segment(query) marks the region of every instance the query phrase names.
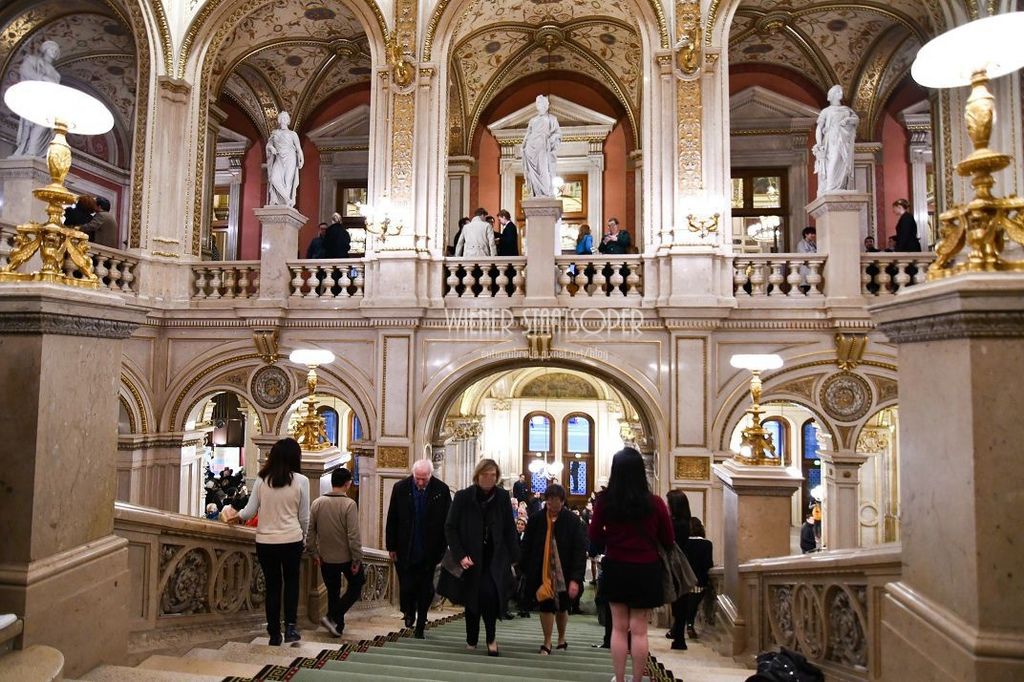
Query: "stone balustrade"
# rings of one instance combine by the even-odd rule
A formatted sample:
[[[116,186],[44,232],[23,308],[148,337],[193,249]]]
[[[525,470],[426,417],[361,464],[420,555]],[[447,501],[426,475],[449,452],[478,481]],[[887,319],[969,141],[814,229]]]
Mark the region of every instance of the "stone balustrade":
[[[447,258],[443,264],[444,288],[444,299],[503,298],[520,298],[525,295],[526,277],[526,257],[505,257],[484,259],[474,258]]]
[[[364,294],[366,264],[363,259],[339,259],[337,260],[310,260],[288,261],[288,267],[292,277],[290,285],[290,299],[331,299],[362,298]]]
[[[925,282],[928,267],[935,257],[934,253],[929,252],[919,253],[900,253],[878,252],[861,254],[861,273],[862,293],[866,296],[891,296],[903,288]]]
[[[115,508],[114,533],[128,541],[129,571],[134,583],[129,591],[130,630],[135,638],[160,640],[160,632],[171,628],[178,634],[183,629],[206,630],[221,638],[236,630],[248,631],[265,621],[264,606],[265,583],[256,555],[254,529],[117,502]],[[361,600],[354,608],[365,609],[389,605],[397,599],[395,570],[386,552],[366,548],[364,555],[366,577]],[[304,558],[300,580],[299,615],[314,623],[318,621],[322,604],[320,575],[311,560]]]
[[[259,290],[260,261],[206,261],[192,265],[193,291],[191,300],[248,299],[258,297]]]
[[[643,291],[643,264],[640,255],[606,256],[561,256],[555,259],[558,272],[558,295],[574,298],[641,298]]]
[[[783,646],[800,652],[824,671],[829,679],[856,680],[881,680],[880,641],[883,634],[881,628],[881,607],[887,583],[900,579],[902,550],[898,543],[865,549],[841,550],[752,561],[739,565],[741,603],[735,603],[724,595],[718,597],[721,620],[744,623],[745,645],[733,643],[735,651],[750,659],[758,652]]]
[[[776,254],[747,254],[735,256],[733,263],[733,272],[734,294],[738,299],[763,298],[771,297],[776,298],[819,297],[823,296],[824,271],[827,257],[823,255],[794,253],[780,253]]]

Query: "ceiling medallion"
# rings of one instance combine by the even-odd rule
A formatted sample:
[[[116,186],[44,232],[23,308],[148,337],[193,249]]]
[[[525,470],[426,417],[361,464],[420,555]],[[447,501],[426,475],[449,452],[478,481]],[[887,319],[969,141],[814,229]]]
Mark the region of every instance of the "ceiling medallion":
[[[763,37],[776,35],[784,28],[788,26],[792,23],[793,17],[791,13],[787,11],[774,11],[766,14],[759,18],[755,23],[755,28],[758,34]]]
[[[352,59],[360,54],[360,49],[358,44],[352,41],[345,39],[339,39],[334,41],[330,44],[330,48],[337,56]]]
[[[253,374],[250,384],[250,392],[257,404],[265,409],[275,409],[284,404],[292,390],[291,381],[287,373],[281,368],[275,365],[271,365],[260,368]]]
[[[870,386],[866,380],[858,374],[843,371],[834,374],[825,380],[819,392],[819,401],[826,413],[835,420],[842,422],[854,422],[865,416],[872,405],[872,394]]]
[[[565,39],[564,31],[555,26],[549,25],[545,25],[536,30],[534,41],[544,49],[550,52],[561,44]]]

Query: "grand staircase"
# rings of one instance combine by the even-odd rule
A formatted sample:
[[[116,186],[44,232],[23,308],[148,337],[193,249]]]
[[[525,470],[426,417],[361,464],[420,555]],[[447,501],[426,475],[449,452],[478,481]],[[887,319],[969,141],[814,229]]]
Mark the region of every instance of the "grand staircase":
[[[378,682],[382,680],[435,680],[447,682],[496,682],[507,680],[590,682],[607,682],[612,676],[610,652],[590,646],[601,641],[603,629],[593,616],[571,616],[567,636],[569,648],[544,657],[537,653],[542,640],[538,617],[499,622],[498,634],[501,656],[488,658],[483,642],[473,651],[466,649],[464,625],[460,615],[450,615],[430,622],[424,640],[413,639],[411,630],[401,629],[399,614],[354,614],[342,640],[331,638],[324,630],[302,630],[302,641],[291,646],[269,647],[266,636],[252,638],[251,642],[228,642],[217,648],[194,648],[179,656],[162,654],[150,656],[134,667],[106,665],[93,670],[80,679],[96,682],[256,682],[264,680],[292,680],[296,682]],[[741,682],[752,673],[695,641],[687,651],[671,651],[661,629],[650,630],[652,682],[680,679],[690,682]],[[372,634],[391,631],[386,636]]]

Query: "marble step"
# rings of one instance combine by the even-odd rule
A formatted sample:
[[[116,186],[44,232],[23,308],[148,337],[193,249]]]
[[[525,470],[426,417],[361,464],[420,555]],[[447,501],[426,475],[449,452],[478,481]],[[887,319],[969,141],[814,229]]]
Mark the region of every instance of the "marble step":
[[[79,679],[83,682],[220,682],[224,679],[224,675],[208,675],[135,668],[122,666],[108,665],[101,665]]]
[[[275,655],[263,652],[258,653],[250,650],[232,650],[195,648],[185,654],[184,658],[211,661],[222,661],[239,663],[269,665],[290,666],[298,658],[303,654],[291,655]]]
[[[310,652],[316,652],[312,655],[318,654],[325,649],[337,650],[346,642],[337,638],[327,638],[323,641],[307,637],[303,632],[303,639],[295,642],[271,648],[280,650],[285,649],[299,649],[306,653],[297,654],[298,655],[309,655]],[[263,636],[252,639],[250,644],[255,645],[269,646],[269,637]]]
[[[177,657],[162,655],[153,655],[141,662],[136,668],[143,670],[152,670],[183,673],[194,675],[214,675],[222,678],[228,676],[251,677],[259,673],[265,665],[257,663],[241,663],[218,660],[211,661],[192,658]]]

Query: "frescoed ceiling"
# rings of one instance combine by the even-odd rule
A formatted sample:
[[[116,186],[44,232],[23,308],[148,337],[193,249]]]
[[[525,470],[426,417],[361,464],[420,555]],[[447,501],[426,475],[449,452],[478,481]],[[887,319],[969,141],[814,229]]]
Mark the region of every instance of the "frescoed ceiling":
[[[729,65],[768,65],[790,70],[812,81],[825,93],[835,83],[843,86],[846,100],[861,116],[860,139],[869,139],[886,100],[909,73],[910,66],[919,48],[935,30],[928,3],[921,0],[889,0],[883,3],[872,0],[844,3],[825,0],[745,0],[736,12],[729,34]]]
[[[135,45],[130,29],[120,12],[101,0],[49,0],[34,4],[27,10],[11,16],[0,15],[0,99],[8,87],[20,80],[19,71],[26,57],[38,53],[43,41],[54,41],[60,48],[60,56],[54,63],[63,84],[88,92],[105,103],[115,116],[115,129],[103,143],[98,139],[91,142],[77,136],[69,135],[69,144],[122,167],[127,167],[135,118],[137,71]],[[17,137],[18,118],[0,103],[0,132],[13,140]]]
[[[349,9],[336,0],[324,0],[316,3],[270,2],[261,6],[242,19],[222,44],[214,62],[213,76],[217,91],[233,100],[250,118],[264,136],[273,128],[278,111],[289,111],[295,127],[299,127],[307,116],[338,90],[370,79],[371,63],[364,29]]]
[[[628,112],[635,132],[642,94],[641,40],[632,4],[619,0],[597,3],[587,0],[516,0],[506,3],[496,3],[491,0],[476,0],[465,9],[457,22],[453,40],[455,46],[449,67],[460,105],[449,107],[451,123],[450,154],[467,154],[481,113],[498,93],[522,78],[547,70],[579,73],[605,84]]]

